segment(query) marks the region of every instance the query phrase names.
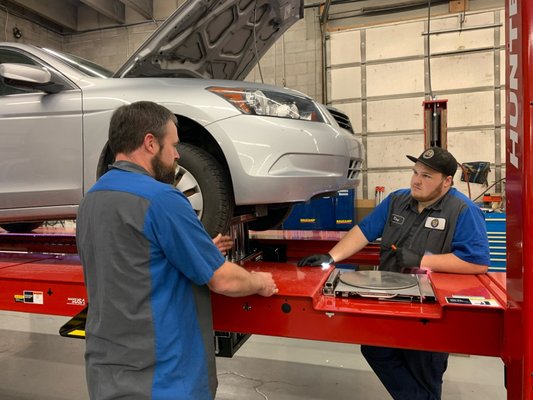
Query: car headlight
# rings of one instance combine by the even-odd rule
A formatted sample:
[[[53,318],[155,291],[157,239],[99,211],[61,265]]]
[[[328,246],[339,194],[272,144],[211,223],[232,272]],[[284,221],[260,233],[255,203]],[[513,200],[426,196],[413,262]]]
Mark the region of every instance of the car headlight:
[[[324,118],[321,112],[310,99],[292,94],[288,94],[274,91],[238,88],[216,87],[208,87],[207,90],[222,97],[244,114],[286,118],[306,120],[311,121],[324,122]]]

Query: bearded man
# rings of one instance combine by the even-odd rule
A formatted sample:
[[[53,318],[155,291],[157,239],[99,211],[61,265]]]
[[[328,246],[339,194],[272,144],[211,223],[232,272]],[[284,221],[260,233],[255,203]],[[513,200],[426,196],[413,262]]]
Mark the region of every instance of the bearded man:
[[[270,273],[251,273],[225,259],[222,253],[224,246],[220,239],[212,240],[202,225],[187,198],[174,185],[179,154],[177,148],[179,140],[176,116],[166,108],[153,102],[140,101],[119,107],[112,115],[109,130],[109,145],[116,155],[115,162],[87,193],[80,206],[77,219],[77,247],[83,267],[89,305],[86,326],[86,373],[89,395],[93,400],[128,399],[182,399],[211,400],[215,398],[217,383],[210,295],[210,290],[227,296],[244,296],[255,294],[270,296],[278,291]]]

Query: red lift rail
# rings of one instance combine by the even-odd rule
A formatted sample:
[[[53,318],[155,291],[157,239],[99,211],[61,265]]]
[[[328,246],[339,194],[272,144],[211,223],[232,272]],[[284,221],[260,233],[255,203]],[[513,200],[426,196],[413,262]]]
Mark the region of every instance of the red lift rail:
[[[27,252],[71,254],[76,254],[77,252],[75,236],[73,234],[61,233],[48,234],[36,233],[21,234],[7,233],[0,233],[0,251]]]

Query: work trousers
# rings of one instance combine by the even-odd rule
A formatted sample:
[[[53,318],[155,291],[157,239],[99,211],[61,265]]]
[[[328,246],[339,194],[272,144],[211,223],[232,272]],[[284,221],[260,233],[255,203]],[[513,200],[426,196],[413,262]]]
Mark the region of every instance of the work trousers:
[[[446,370],[449,354],[445,353],[378,347],[361,345],[361,352],[373,370],[379,378],[394,400],[441,400],[443,375]]]

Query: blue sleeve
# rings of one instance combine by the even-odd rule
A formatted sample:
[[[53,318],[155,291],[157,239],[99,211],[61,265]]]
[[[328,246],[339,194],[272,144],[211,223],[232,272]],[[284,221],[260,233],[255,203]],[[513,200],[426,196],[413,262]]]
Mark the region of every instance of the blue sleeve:
[[[170,264],[179,270],[189,279],[199,285],[207,284],[212,277],[215,270],[219,268],[226,260],[207,233],[189,202],[183,194],[176,190],[169,190],[157,196],[152,202],[147,216],[150,220],[150,227],[152,234]]]
[[[377,239],[382,236],[387,220],[388,215],[391,202],[392,193],[384,199],[381,203],[376,206],[374,210],[363,219],[358,225],[364,235],[369,242],[371,242]]]
[[[477,206],[468,204],[468,206],[463,210],[459,216],[452,241],[452,253],[459,258],[464,261],[480,265],[490,265],[490,254],[486,226],[482,212]]]

